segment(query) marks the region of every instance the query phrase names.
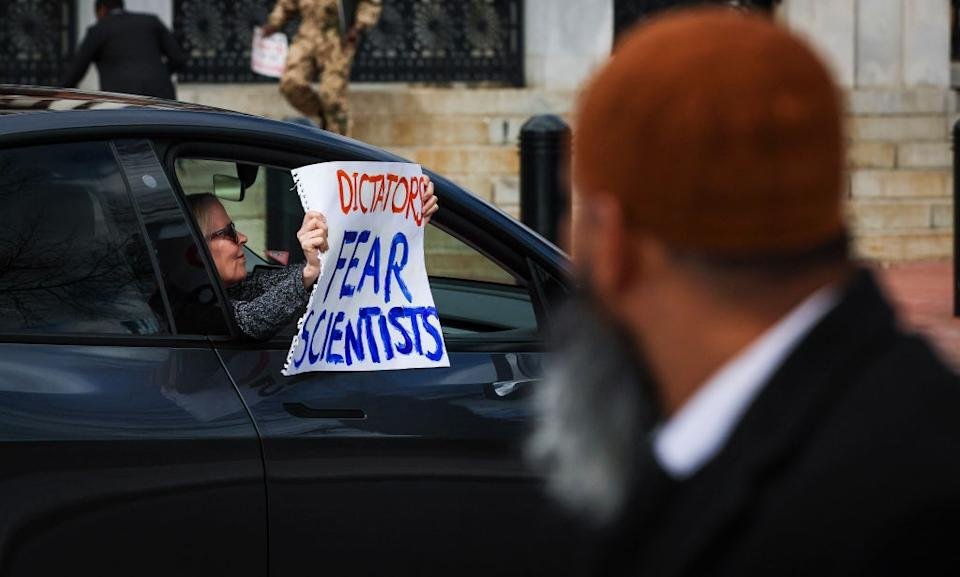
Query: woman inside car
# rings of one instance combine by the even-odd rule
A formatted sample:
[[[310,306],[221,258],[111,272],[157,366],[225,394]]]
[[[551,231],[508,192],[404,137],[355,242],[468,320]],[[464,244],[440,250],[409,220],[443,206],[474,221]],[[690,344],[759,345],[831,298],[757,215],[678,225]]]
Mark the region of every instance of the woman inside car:
[[[321,274],[319,255],[328,249],[328,231],[326,219],[320,212],[310,211],[305,214],[297,236],[306,261],[277,269],[259,270],[248,276],[246,272],[246,262],[243,248],[248,238],[238,231],[219,199],[210,192],[187,196],[188,204],[206,241],[219,275],[227,290],[237,324],[244,335],[256,339],[267,339],[304,312],[311,289]],[[438,208],[433,183],[429,181],[422,194],[424,227]]]

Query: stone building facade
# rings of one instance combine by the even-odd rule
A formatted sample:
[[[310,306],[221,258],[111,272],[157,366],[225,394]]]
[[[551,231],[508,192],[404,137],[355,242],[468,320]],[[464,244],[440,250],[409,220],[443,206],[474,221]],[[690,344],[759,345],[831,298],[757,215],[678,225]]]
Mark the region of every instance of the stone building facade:
[[[775,16],[809,39],[828,60],[847,96],[849,148],[848,204],[857,254],[871,259],[894,260],[950,257],[952,246],[952,153],[949,139],[956,106],[950,83],[950,0],[781,0]],[[533,114],[552,113],[571,118],[578,87],[613,49],[615,0],[524,0],[523,5],[523,61],[525,80],[522,88],[458,83],[353,83],[354,137],[392,150],[453,178],[470,190],[516,215],[519,211],[517,134],[522,123]],[[180,83],[180,99],[279,118],[294,114],[277,95],[275,84]],[[173,25],[173,0],[127,0],[129,9],[156,12],[169,24]],[[78,38],[93,19],[91,1],[78,1]],[[97,87],[92,76],[85,85]]]
[[[785,0],[780,9],[780,18],[813,41],[831,64],[848,97],[849,172],[848,181],[850,219],[854,227],[857,252],[866,257],[883,260],[895,260],[950,257],[952,250],[952,151],[949,137],[956,106],[950,83],[950,2],[946,0]]]

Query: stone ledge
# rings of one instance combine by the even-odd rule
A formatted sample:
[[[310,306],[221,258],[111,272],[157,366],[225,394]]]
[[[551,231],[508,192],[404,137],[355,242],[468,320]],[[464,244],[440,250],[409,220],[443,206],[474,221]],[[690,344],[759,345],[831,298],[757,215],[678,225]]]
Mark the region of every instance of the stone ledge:
[[[856,141],[849,144],[847,150],[848,165],[852,168],[894,168],[896,161],[896,145],[893,143],[869,141]]]
[[[442,173],[442,176],[454,182],[469,192],[485,200],[493,202],[496,182],[494,178],[480,174],[452,173]]]
[[[912,229],[929,228],[934,226],[934,209],[937,203],[933,201],[872,200],[866,201],[860,201],[849,203],[846,210],[849,222],[855,231],[879,231],[895,229]]]
[[[919,88],[915,89],[856,89],[847,91],[847,105],[849,113],[855,115],[927,114],[944,114],[948,111],[949,97],[950,90],[935,88]]]
[[[506,176],[517,175],[519,171],[519,152],[516,146],[488,146],[473,145],[469,146],[445,147],[414,147],[394,150],[403,156],[421,164],[425,167],[441,174],[468,174],[492,176],[499,175]]]
[[[948,228],[952,229],[954,221],[954,207],[952,203],[950,204],[936,204],[931,207],[932,223],[933,228]]]
[[[374,114],[453,115],[475,114],[517,116],[527,117],[536,114],[567,114],[574,109],[575,92],[562,92],[531,88],[479,88],[389,87],[373,88],[352,84],[350,91],[351,103],[357,115]]]
[[[953,153],[951,143],[945,142],[910,142],[897,145],[897,165],[906,168],[934,168],[951,169],[953,161]]]
[[[924,115],[922,116],[854,116],[849,118],[847,127],[850,138],[855,141],[868,140],[893,141],[945,141],[948,137],[948,129],[945,115]]]
[[[493,199],[498,206],[505,207],[519,206],[520,202],[520,181],[519,176],[501,176],[493,179]]]
[[[476,114],[527,117],[541,113],[568,114],[573,110],[576,94],[571,91],[554,91],[532,88],[479,88],[461,87],[453,88],[398,85],[374,85],[352,84],[348,93],[355,118],[371,115],[453,115]],[[275,118],[297,114],[279,93],[278,84],[219,84],[188,83],[178,85],[179,100]]]
[[[288,116],[302,116],[289,105],[279,92],[277,84],[212,84],[190,83],[178,85],[177,90],[179,100],[277,119],[281,119]]]
[[[367,117],[359,116],[354,120],[352,137],[377,146],[413,146],[428,144],[436,146],[449,145],[457,145],[490,144],[490,129],[488,121],[477,117],[421,116],[405,116],[391,117],[387,116]]]
[[[952,193],[952,175],[948,170],[853,170],[850,175],[851,181],[851,195],[854,199],[867,198],[938,198],[949,197]]]
[[[897,261],[948,258],[952,255],[953,239],[952,231],[943,229],[936,230],[930,229],[919,229],[890,232],[882,232],[858,234],[854,236],[854,254],[861,258],[880,261]]]

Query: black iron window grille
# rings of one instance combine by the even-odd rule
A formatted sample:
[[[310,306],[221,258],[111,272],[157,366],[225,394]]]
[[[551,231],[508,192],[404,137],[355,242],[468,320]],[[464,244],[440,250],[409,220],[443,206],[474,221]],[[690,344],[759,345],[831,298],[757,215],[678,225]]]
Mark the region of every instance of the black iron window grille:
[[[0,0],[0,83],[59,86],[73,55],[75,13],[73,0]]]
[[[378,25],[364,36],[353,64],[351,79],[357,81],[382,82],[487,82],[519,86],[524,84],[522,30],[523,0],[384,0],[384,9]],[[174,29],[181,44],[191,57],[187,69],[179,75],[180,82],[277,82],[250,71],[250,50],[253,27],[264,22],[273,4],[273,0],[175,0]],[[285,26],[285,31],[292,40],[299,22],[295,21]]]
[[[706,4],[726,5],[737,8],[771,11],[780,0],[615,0],[614,7],[615,35],[619,36],[625,29],[642,19],[667,9]]]

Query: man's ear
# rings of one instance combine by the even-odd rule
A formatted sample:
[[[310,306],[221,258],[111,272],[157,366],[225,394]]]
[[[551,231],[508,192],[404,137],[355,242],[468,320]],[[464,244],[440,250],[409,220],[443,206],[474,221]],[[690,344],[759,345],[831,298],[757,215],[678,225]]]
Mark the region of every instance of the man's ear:
[[[585,243],[588,247],[580,257],[580,269],[589,271],[591,287],[600,298],[612,302],[619,298],[632,280],[636,267],[633,242],[626,228],[623,211],[617,198],[610,193],[597,193],[584,206],[584,217],[580,230]]]

